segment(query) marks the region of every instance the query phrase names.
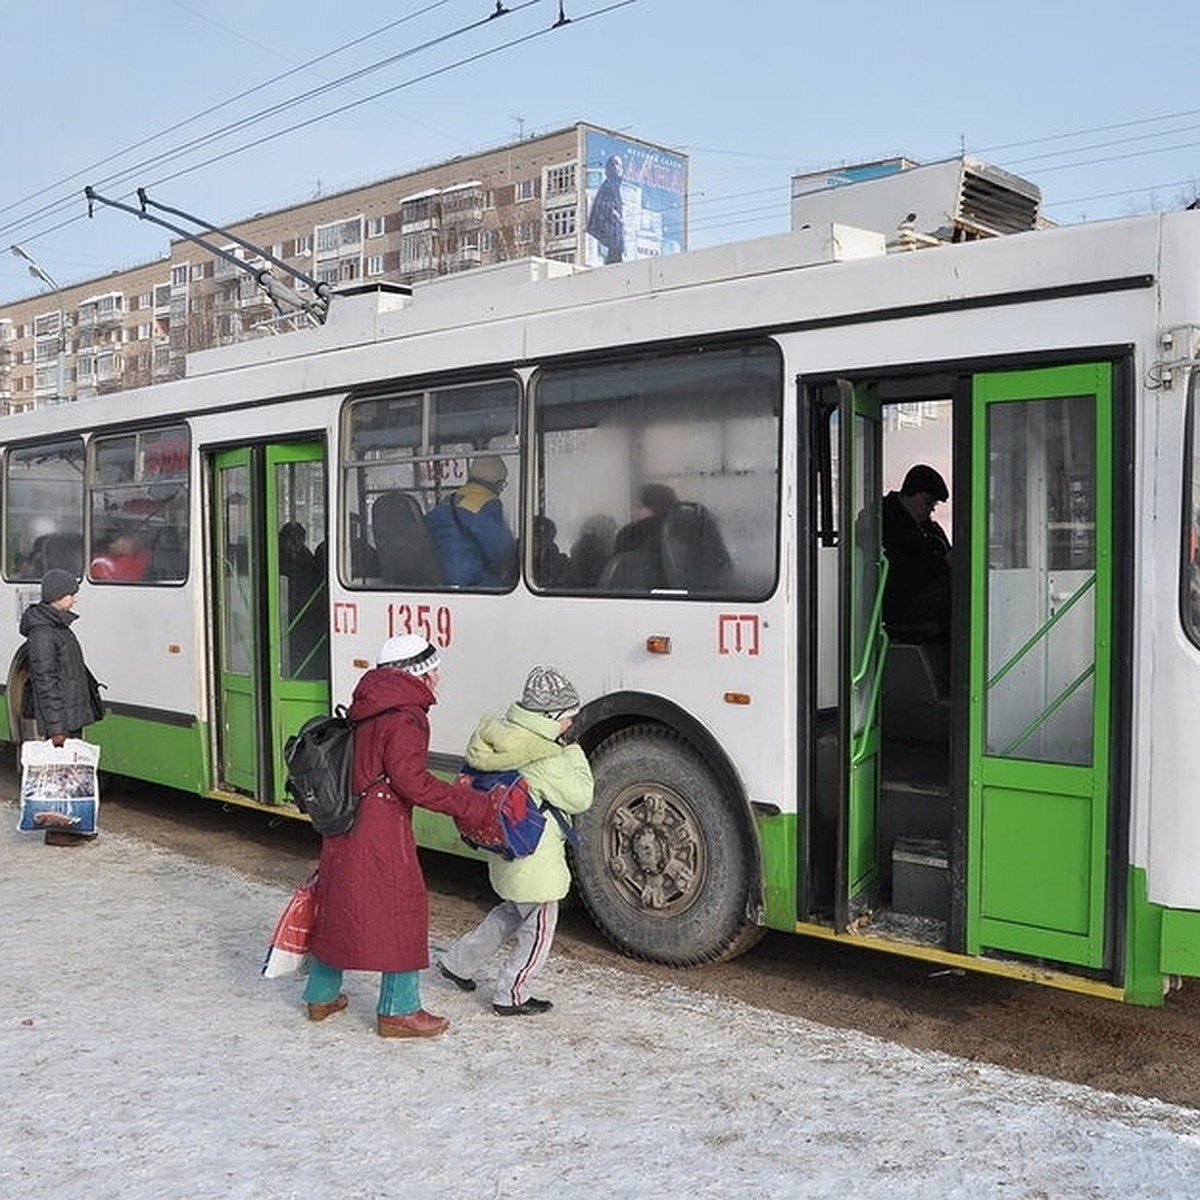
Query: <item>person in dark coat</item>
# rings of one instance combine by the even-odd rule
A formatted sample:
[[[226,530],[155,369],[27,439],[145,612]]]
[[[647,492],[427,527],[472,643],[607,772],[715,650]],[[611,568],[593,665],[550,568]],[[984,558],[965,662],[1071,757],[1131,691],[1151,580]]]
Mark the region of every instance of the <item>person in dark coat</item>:
[[[620,263],[625,256],[625,234],[623,217],[622,178],[622,163],[620,157],[613,155],[605,163],[605,178],[596,192],[587,221],[587,232],[596,239],[604,253],[604,264]]]
[[[951,586],[950,564],[951,546],[947,535],[932,515],[937,504],[949,500],[948,487],[939,472],[926,464],[917,464],[907,472],[899,492],[891,491],[885,496],[882,506],[882,542],[889,566],[883,604],[883,619],[895,632],[914,629],[924,631],[929,640],[940,641],[949,637]]]
[[[86,665],[81,647],[69,625],[78,618],[73,610],[79,586],[77,578],[65,569],[52,568],[42,577],[40,602],[29,606],[21,616],[19,631],[25,637],[32,707],[26,711],[35,719],[39,734],[61,747],[68,737],[80,737],[84,727],[101,719],[103,714],[98,685]],[[48,844],[78,844],[85,836],[62,830],[48,830],[45,839]]]
[[[673,489],[664,484],[650,483],[642,488],[632,508],[632,520],[617,532],[614,547],[614,553],[633,552],[644,552],[659,556],[662,529],[667,517],[680,503]]]
[[[466,783],[446,784],[426,770],[429,735],[428,709],[435,703],[441,663],[436,648],[415,634],[390,638],[380,650],[376,666],[361,678],[354,692],[348,716],[361,724],[356,731],[352,786],[361,796],[354,825],[348,833],[323,838],[316,888],[317,916],[310,943],[311,965],[304,996],[310,1021],[320,1021],[347,1007],[347,996],[340,991],[344,970],[383,972],[377,1008],[377,1033],[383,1037],[431,1037],[444,1033],[450,1022],[421,1008],[418,972],[429,965],[427,894],[412,827],[412,808],[421,807],[474,821],[483,820],[489,800]]]

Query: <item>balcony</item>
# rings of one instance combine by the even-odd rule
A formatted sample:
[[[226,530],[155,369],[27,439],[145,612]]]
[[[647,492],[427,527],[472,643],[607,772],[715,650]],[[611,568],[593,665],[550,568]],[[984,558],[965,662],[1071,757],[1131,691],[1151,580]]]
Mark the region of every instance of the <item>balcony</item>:
[[[89,327],[99,329],[121,326],[125,312],[124,293],[111,293],[106,295],[90,298],[80,303],[77,312],[77,323],[79,328]]]

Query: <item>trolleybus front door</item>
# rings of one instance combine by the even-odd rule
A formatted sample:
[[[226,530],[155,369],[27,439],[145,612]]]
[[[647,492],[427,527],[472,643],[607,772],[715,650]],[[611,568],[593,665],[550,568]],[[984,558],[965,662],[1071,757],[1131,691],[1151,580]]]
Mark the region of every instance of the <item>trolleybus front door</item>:
[[[328,620],[324,448],[318,443],[258,446],[222,452],[214,458],[215,631],[218,673],[217,752],[219,784],[272,804],[284,798],[282,752],[286,739],[314,714],[329,711]]]
[[[1098,967],[1106,964],[1107,863],[1111,785],[1109,768],[1110,682],[1112,642],[1112,368],[1103,364],[976,376],[973,389],[970,704],[967,950],[976,954],[991,947],[1060,962]]]
[[[839,590],[841,597],[841,745],[843,749],[843,794],[847,797],[840,816],[836,918],[839,928],[845,928],[859,912],[874,905],[879,884],[878,811],[881,742],[879,708],[887,639],[882,624],[882,595],[886,572],[881,545],[882,451],[881,408],[873,390],[840,383],[839,388],[838,452],[841,544]]]

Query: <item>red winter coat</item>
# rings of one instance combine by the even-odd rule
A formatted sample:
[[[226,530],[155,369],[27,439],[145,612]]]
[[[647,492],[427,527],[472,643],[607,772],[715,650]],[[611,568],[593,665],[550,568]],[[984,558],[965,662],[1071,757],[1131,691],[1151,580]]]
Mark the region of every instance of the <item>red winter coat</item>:
[[[428,711],[436,697],[421,679],[392,668],[375,668],[364,675],[355,688],[349,716],[356,721],[399,705],[401,710],[377,717],[355,731],[354,790],[368,789],[360,802],[355,824],[348,834],[323,838],[317,885],[317,917],[309,949],[320,962],[339,969],[396,972],[418,970],[428,966],[428,898],[412,829],[412,806],[478,819],[487,801],[467,785],[448,785],[426,771],[429,734]],[[384,773],[388,778],[373,784]]]

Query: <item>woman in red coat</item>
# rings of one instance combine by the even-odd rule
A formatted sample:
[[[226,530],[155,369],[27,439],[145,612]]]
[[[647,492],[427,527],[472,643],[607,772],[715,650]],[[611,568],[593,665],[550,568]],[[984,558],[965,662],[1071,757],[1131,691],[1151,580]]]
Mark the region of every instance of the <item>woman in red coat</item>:
[[[419,971],[428,966],[428,898],[411,825],[414,805],[477,821],[488,801],[466,784],[445,784],[425,769],[429,737],[428,709],[435,703],[441,663],[435,647],[417,635],[401,635],[383,644],[375,667],[362,677],[355,689],[349,713],[352,720],[365,723],[356,730],[353,788],[362,794],[353,828],[348,833],[323,838],[318,870],[316,923],[311,940],[311,968],[304,995],[310,1020],[319,1021],[345,1008],[348,1001],[341,988],[343,970],[382,971],[377,1012],[377,1033],[384,1037],[433,1037],[446,1031],[448,1019],[425,1012],[419,1000]]]

